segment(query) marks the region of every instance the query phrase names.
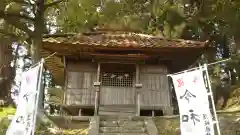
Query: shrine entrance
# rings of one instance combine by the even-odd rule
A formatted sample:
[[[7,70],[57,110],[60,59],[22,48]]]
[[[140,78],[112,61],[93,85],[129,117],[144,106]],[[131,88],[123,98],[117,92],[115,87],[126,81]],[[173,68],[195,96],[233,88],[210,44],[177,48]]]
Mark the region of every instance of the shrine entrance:
[[[136,66],[133,64],[126,64],[106,63],[101,63],[100,82],[101,82],[100,95],[100,105],[135,105],[135,86],[134,88],[135,82],[135,78]]]

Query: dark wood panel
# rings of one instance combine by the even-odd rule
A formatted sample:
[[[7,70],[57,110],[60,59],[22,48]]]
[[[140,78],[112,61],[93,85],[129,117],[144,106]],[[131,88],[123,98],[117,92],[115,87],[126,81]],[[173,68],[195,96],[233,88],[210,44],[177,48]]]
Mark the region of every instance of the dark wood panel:
[[[146,106],[144,107],[150,106],[148,107],[155,106],[171,106],[169,87],[168,81],[168,77],[166,76],[168,71],[166,67],[157,65],[145,65],[140,67],[140,82],[143,86],[140,93],[141,93],[141,106]]]
[[[94,105],[95,101],[94,103],[95,93],[95,89],[67,89],[66,94],[65,92],[66,96],[66,100],[67,98],[66,103],[68,105]]]
[[[103,86],[105,87],[101,87],[100,94],[100,105],[118,105],[131,104],[129,105],[135,104],[135,89],[133,88],[117,87],[109,87]]]
[[[68,80],[67,85],[68,88],[92,88],[93,86],[93,84],[96,80],[97,79],[96,72],[67,72],[68,77],[67,75]]]
[[[92,62],[84,62],[78,61],[80,62],[67,62],[67,70],[70,71],[87,72],[96,72],[97,70],[97,64]]]
[[[167,74],[168,70],[167,71],[167,67],[160,65],[141,65],[140,68],[140,74],[149,73],[156,73]]]
[[[160,91],[148,90],[144,90],[142,91],[141,92],[141,106],[150,107],[164,106],[168,107],[166,106],[170,106],[169,96],[166,96],[169,94],[164,91]]]

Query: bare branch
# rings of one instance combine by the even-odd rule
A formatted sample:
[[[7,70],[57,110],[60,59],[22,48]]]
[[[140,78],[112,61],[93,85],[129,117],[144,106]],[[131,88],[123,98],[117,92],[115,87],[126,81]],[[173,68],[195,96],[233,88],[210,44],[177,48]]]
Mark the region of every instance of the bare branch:
[[[54,2],[44,5],[45,10],[46,9],[50,7],[58,4],[65,1],[69,1],[67,0],[55,0]]]

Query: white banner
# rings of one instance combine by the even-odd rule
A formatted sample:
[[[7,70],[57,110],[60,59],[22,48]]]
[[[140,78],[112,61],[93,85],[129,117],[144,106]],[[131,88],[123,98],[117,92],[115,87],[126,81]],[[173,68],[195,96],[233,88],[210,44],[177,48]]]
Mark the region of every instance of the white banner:
[[[179,74],[175,75],[171,75],[173,82],[178,102],[180,117],[180,124],[181,134],[184,135],[214,135],[213,119],[210,111],[209,102],[207,92],[207,90],[205,86],[203,75],[203,71],[201,70],[194,70],[196,71],[192,71]]]
[[[34,124],[35,115],[37,107],[36,104],[37,95],[39,74],[41,71],[40,72],[41,67],[41,64],[39,64],[39,65],[25,72],[23,72],[21,79],[21,84],[16,113],[6,133],[6,135],[31,135],[31,133],[34,127],[35,127]]]

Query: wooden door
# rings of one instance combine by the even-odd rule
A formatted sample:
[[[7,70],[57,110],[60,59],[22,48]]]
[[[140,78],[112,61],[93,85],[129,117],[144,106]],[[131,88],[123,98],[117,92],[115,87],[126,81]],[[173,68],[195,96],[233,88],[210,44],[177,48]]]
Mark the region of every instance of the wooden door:
[[[101,83],[100,94],[100,105],[134,105],[135,103],[135,90],[134,86],[135,82],[135,65],[125,64],[117,64],[111,65],[107,64],[103,65],[101,65],[101,74],[100,79]]]
[[[134,88],[120,87],[112,87],[102,86],[100,92],[101,90],[100,97],[100,105],[134,105],[135,103],[135,92]]]

